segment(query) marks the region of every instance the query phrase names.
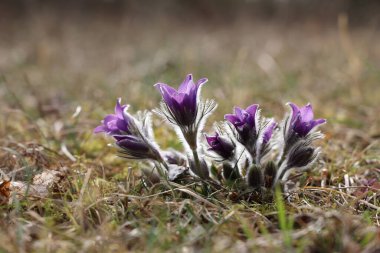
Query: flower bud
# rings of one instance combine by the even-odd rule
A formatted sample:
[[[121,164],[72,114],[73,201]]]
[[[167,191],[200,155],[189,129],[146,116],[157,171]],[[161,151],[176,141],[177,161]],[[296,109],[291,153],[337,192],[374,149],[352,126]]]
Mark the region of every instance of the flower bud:
[[[266,164],[265,163],[264,170],[264,184],[266,188],[271,188],[273,184],[276,175],[277,169],[277,168],[274,162],[271,161]]]
[[[248,185],[253,188],[257,189],[261,188],[264,184],[263,175],[260,167],[254,165],[249,169],[247,178],[248,182]]]
[[[220,134],[216,132],[215,136],[207,136],[206,134],[206,139],[208,144],[210,148],[207,150],[212,151],[221,157],[222,159],[226,160],[231,158],[234,154],[235,149],[235,145],[230,139],[225,136],[218,135]]]
[[[199,159],[199,167],[194,160],[190,160],[190,170],[195,174],[201,178],[204,179],[209,179],[209,169],[207,164],[205,160],[203,159]]]
[[[314,148],[309,146],[305,146],[301,143],[300,143],[290,150],[287,162],[288,168],[299,168],[307,166],[314,160],[315,156]]]
[[[240,175],[238,171],[238,167],[236,166],[234,167],[230,164],[232,163],[224,162],[223,165],[223,177],[227,180],[231,180],[233,181],[238,179],[239,177],[240,179]]]

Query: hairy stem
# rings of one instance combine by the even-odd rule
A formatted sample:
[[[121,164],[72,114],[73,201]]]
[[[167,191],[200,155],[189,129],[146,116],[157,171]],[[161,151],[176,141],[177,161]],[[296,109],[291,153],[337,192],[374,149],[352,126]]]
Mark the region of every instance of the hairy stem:
[[[200,162],[198,154],[196,150],[196,148],[191,150],[193,151],[192,152],[195,166],[196,174],[202,178],[203,178],[203,176],[201,172],[201,169]]]

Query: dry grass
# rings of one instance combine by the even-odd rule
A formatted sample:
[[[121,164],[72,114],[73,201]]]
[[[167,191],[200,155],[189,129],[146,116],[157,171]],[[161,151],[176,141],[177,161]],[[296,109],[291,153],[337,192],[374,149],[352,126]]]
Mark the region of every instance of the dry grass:
[[[62,20],[42,11],[3,29],[10,36],[0,42],[0,67],[2,78],[0,88],[0,167],[3,173],[17,181],[31,183],[35,175],[47,170],[59,171],[65,175],[50,190],[47,196],[11,196],[12,204],[0,206],[0,252],[168,252],[348,252],[375,252],[380,246],[378,185],[367,187],[361,183],[361,179],[380,179],[380,85],[380,51],[378,25],[349,29],[343,15],[335,26],[322,26],[315,22],[287,25],[275,22],[241,20],[224,25],[179,22],[159,17],[152,23],[127,18],[107,21],[76,16]],[[192,185],[179,186],[173,183],[173,191],[164,183],[146,187],[141,181],[140,164],[122,160],[106,145],[109,140],[92,134],[92,129],[120,96],[132,105],[132,110],[155,108],[160,97],[152,86],[157,80],[177,84],[189,71],[197,77],[207,76],[210,80],[203,90],[204,94],[217,100],[220,106],[210,121],[222,119],[223,114],[231,111],[233,105],[262,104],[264,114],[282,115],[285,102],[291,100],[297,103],[312,102],[318,116],[328,118],[328,124],[324,127],[323,158],[314,171],[302,177],[299,190],[286,200],[266,204],[234,202],[234,193],[222,192],[203,197]],[[156,119],[158,142],[164,147],[181,148],[175,136]]]

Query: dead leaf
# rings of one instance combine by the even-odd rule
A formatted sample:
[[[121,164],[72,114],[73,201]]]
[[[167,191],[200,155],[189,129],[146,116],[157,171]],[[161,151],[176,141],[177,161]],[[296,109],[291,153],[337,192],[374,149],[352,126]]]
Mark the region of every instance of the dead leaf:
[[[9,181],[4,181],[4,182],[0,184],[0,205],[3,205],[8,203],[9,201],[11,190],[10,191],[11,182]]]

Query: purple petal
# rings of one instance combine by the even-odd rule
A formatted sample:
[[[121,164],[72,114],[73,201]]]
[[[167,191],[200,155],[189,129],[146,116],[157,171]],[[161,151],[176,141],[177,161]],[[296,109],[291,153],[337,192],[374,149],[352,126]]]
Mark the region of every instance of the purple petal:
[[[244,119],[244,110],[238,107],[234,107],[235,114],[240,121],[243,121]]]
[[[172,98],[176,93],[177,95],[177,91],[173,88],[165,84],[156,84],[160,91],[164,101],[169,107],[172,105]]]
[[[195,114],[197,106],[197,97],[196,93],[191,93],[189,94],[185,94],[182,103],[183,109],[188,112],[189,115],[196,116],[193,114]]]
[[[215,143],[218,139],[219,134],[217,133],[216,132],[215,136],[209,136],[205,135],[206,139],[208,143],[211,147],[215,145]]]
[[[226,159],[230,158],[234,151],[235,147],[230,141],[217,133],[216,132],[215,136],[207,136],[206,134],[206,139],[210,147],[210,148],[207,149],[216,153],[222,157]]]
[[[206,140],[209,145],[209,146],[213,147],[215,143],[214,142],[218,139],[216,137],[212,136],[206,136]]]
[[[308,133],[309,129],[308,123],[302,122],[301,116],[298,112],[298,114],[295,118],[293,122],[293,129],[296,133],[302,137],[306,135]]]
[[[273,122],[268,125],[264,132],[263,136],[263,140],[264,144],[268,143],[271,138],[273,134],[273,131],[277,125],[277,123],[273,121]]]
[[[300,109],[300,111],[301,117],[303,122],[307,122],[313,120],[314,116],[312,107],[310,103]]]
[[[228,121],[234,125],[238,122],[240,122],[239,118],[237,117],[233,114],[226,114],[224,117],[224,119]]]
[[[118,98],[117,101],[115,108],[115,114],[118,118],[123,119],[123,110],[125,108],[125,105],[123,109],[123,105],[122,107],[121,105],[121,98]]]
[[[187,94],[189,101],[189,102],[191,105],[192,110],[195,111],[196,109],[197,102],[198,96],[198,90],[199,86],[194,85],[192,89]]]
[[[300,111],[298,107],[298,106],[293,103],[289,102],[288,105],[291,107],[292,111],[292,121],[291,119],[292,123],[296,118],[297,115]]]
[[[324,119],[316,119],[318,120],[314,120],[310,121],[310,128],[311,126],[310,130],[315,127],[321,124],[323,124],[327,121]]]
[[[259,106],[258,104],[252,104],[254,105],[249,105],[251,106],[247,107],[246,111],[254,118],[255,118],[256,113]]]
[[[191,88],[195,86],[195,83],[194,85],[192,74],[188,74],[185,79],[181,84],[178,89],[178,92],[183,93],[188,93]]]
[[[119,119],[118,118],[116,115],[112,114],[109,114],[105,116],[104,120],[104,124],[106,124],[111,121],[115,121]]]
[[[166,93],[171,96],[172,95],[178,92],[175,89],[168,85],[163,83],[157,83],[153,86],[155,87],[159,90],[162,95],[164,95],[164,93]]]
[[[303,107],[302,108],[298,108],[295,104],[291,103],[288,103],[292,109],[292,118],[291,122],[293,130],[301,137],[305,136],[315,127],[326,122],[326,120],[325,119],[321,119],[313,120],[314,116],[313,110],[311,104],[309,103]]]
[[[180,105],[182,105],[183,104],[186,97],[186,94],[182,93],[176,93],[178,94],[173,94],[172,99],[173,99]]]
[[[128,135],[130,136],[126,136],[121,140],[117,142],[117,145],[121,147],[126,149],[130,149],[134,151],[144,152],[148,152],[149,151],[149,147],[142,141],[138,138]]]
[[[327,120],[325,119],[319,119],[315,120],[317,123],[317,125],[323,124],[327,122]]]
[[[117,126],[116,124],[118,120],[118,117],[116,115],[110,114],[111,115],[107,115],[104,119],[104,124],[105,128],[109,131],[113,130],[117,130]]]
[[[125,137],[125,135],[115,134],[110,135],[117,141],[120,141],[124,139]]]
[[[199,87],[209,81],[208,80],[207,78],[202,78],[198,80],[196,84],[197,86],[198,87]]]
[[[103,124],[98,126],[94,129],[93,133],[94,132],[95,133],[99,133],[107,131],[106,130],[105,126]]]
[[[116,123],[116,125],[118,129],[125,132],[129,132],[128,125],[128,121],[127,123],[124,119],[122,120],[118,120]]]

